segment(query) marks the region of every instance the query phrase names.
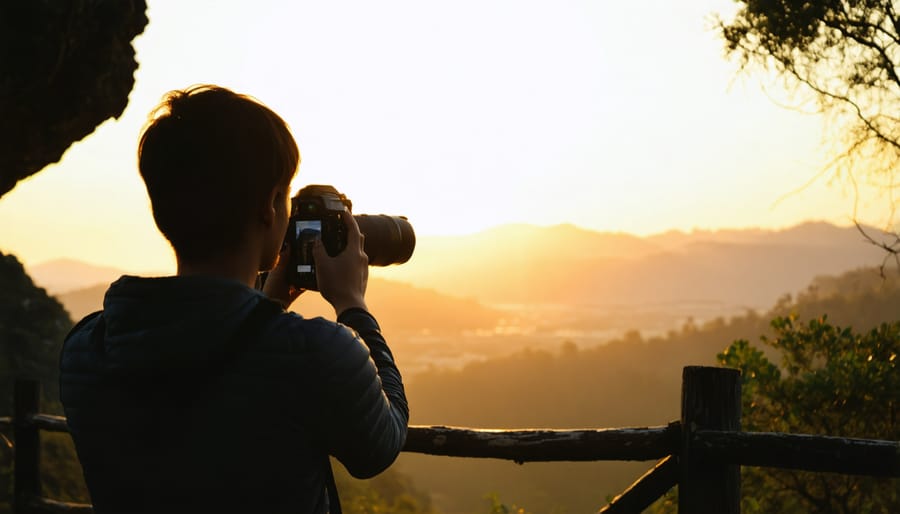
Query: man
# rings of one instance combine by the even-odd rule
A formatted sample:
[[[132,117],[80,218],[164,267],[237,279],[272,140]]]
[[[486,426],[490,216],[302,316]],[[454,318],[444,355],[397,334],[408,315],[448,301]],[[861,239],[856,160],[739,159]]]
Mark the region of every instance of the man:
[[[290,213],[289,185],[299,165],[299,152],[286,124],[278,115],[251,98],[211,85],[170,92],[144,129],[139,145],[139,168],[146,185],[157,226],[172,245],[177,261],[177,276],[153,278],[123,276],[106,291],[103,311],[85,318],[69,333],[61,357],[61,398],[96,512],[338,512],[328,456],[333,455],[357,478],[374,476],[392,463],[406,440],[408,409],[400,374],[365,300],[369,265],[354,217],[346,216],[349,235],[347,249],[330,258],[319,241],[314,248],[318,289],[335,310],[338,323],[283,312],[301,293],[288,285],[288,250],[281,251]],[[261,292],[254,288],[259,272],[272,269]]]

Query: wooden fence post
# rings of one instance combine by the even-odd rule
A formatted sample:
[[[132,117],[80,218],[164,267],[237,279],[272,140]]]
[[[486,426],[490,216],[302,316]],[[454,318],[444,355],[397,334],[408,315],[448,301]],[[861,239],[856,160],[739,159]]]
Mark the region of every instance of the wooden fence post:
[[[13,512],[26,512],[28,500],[40,496],[41,488],[39,467],[40,455],[39,430],[30,417],[40,412],[40,399],[41,391],[40,382],[35,380],[17,379],[14,384],[14,412],[13,416],[15,449],[14,460],[14,505]]]
[[[679,514],[740,514],[740,466],[733,464],[720,464],[703,457],[694,450],[693,431],[703,429],[740,431],[741,422],[741,394],[740,371],[736,369],[710,367],[690,366],[683,369],[682,410],[682,444],[679,459]]]

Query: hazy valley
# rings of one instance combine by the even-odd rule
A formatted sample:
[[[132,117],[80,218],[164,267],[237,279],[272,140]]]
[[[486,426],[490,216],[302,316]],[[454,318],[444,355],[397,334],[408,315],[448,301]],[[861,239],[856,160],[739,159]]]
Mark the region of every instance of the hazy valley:
[[[507,354],[526,347],[555,350],[565,341],[588,348],[637,329],[645,337],[665,334],[691,320],[695,323],[770,308],[779,297],[804,290],[815,277],[878,264],[884,256],[852,227],[838,227],[824,223],[808,223],[780,231],[756,230],[673,232],[642,238],[626,234],[593,232],[568,225],[549,227],[510,225],[467,236],[420,237],[413,258],[405,265],[372,269],[368,298],[409,376],[432,367],[458,367],[470,362]],[[37,284],[56,294],[75,320],[101,307],[106,285],[128,271],[65,260],[44,263],[27,268]],[[317,293],[307,292],[293,307],[304,316],[333,317],[333,313]]]

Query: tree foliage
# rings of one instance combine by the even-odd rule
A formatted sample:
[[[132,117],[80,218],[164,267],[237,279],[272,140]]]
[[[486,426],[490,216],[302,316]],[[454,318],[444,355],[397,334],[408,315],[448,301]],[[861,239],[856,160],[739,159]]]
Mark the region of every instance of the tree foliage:
[[[0,254],[0,417],[12,414],[12,385],[15,378],[39,379],[43,385],[42,412],[60,414],[62,410],[58,400],[58,357],[64,337],[73,324],[68,314],[59,302],[33,283],[15,256]],[[87,495],[70,438],[66,435],[46,433],[42,434],[42,451],[46,457],[42,477],[45,494],[55,499],[69,501],[84,501]],[[4,438],[0,438],[0,513],[9,512],[10,504],[13,449]]]
[[[830,115],[841,147],[833,164],[853,181],[855,172],[861,171],[877,181],[888,195],[892,219],[897,204],[894,195],[900,160],[900,52],[900,4],[891,0],[738,0],[739,8],[733,20],[727,22],[720,19],[718,26],[729,54],[738,58],[743,68],[754,65],[776,72],[788,80],[789,85],[811,92],[822,112]],[[896,253],[900,248],[899,240],[888,246]]]
[[[781,355],[781,365],[773,364],[764,352],[744,340],[735,341],[718,359],[724,365],[741,369],[743,384],[743,429],[750,431],[782,432],[894,440],[900,440],[900,421],[897,417],[900,404],[900,321],[885,323],[863,334],[833,325],[824,317],[802,324],[793,316],[775,318],[772,322],[775,336],[761,338],[764,344]],[[742,475],[742,511],[749,513],[765,512],[844,513],[879,513],[900,512],[900,491],[895,480],[761,468],[744,468]]]
[[[0,254],[0,378],[0,416],[12,411],[11,396],[12,379],[20,377],[41,380],[46,399],[56,405],[58,384],[58,356],[65,336],[73,324],[68,314],[60,303],[43,289],[36,287],[15,256]],[[55,405],[57,413],[62,411]]]
[[[335,479],[343,512],[355,514],[376,514],[381,513],[404,514],[433,514],[435,511],[429,494],[419,489],[410,476],[398,471],[394,468],[390,468],[373,478],[365,480],[354,479],[342,466],[334,462]]]

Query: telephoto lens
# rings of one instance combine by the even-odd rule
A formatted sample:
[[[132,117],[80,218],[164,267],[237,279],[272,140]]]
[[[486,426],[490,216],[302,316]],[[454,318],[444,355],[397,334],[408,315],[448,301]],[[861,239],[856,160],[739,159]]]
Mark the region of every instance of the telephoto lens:
[[[416,241],[414,230],[405,216],[391,216],[383,214],[375,215],[360,214],[354,216],[361,232],[364,236],[364,250],[369,260],[369,265],[376,266],[385,266],[405,263],[412,257]]]

